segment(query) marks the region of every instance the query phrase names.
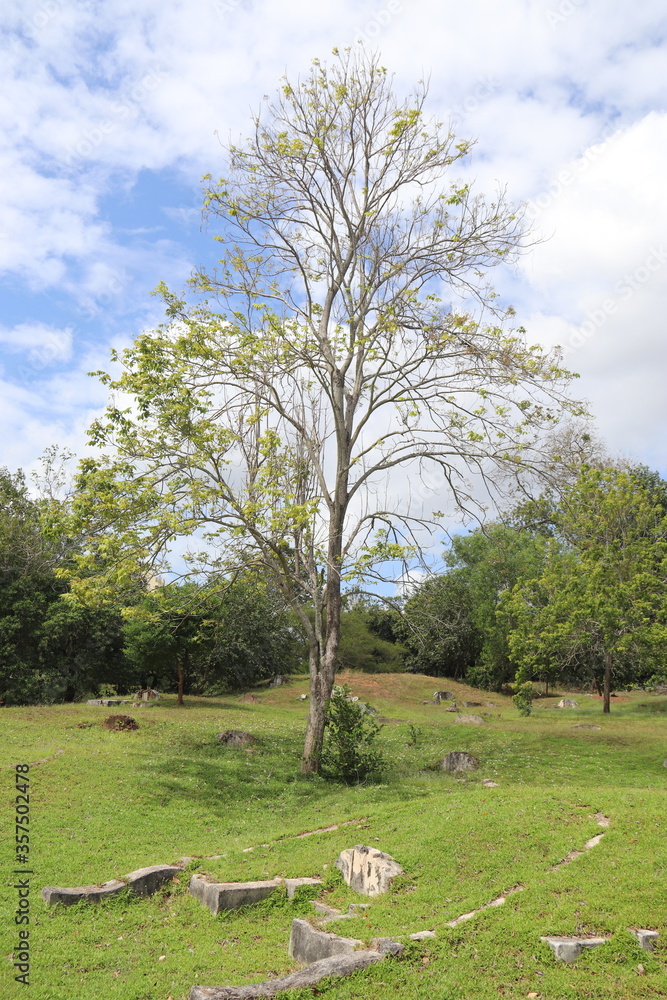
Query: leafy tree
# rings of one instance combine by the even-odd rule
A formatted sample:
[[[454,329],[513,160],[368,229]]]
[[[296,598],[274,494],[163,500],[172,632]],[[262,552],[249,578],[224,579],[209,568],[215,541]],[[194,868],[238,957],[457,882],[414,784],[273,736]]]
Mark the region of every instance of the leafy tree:
[[[159,587],[144,596],[137,604],[124,609],[127,620],[125,628],[127,656],[145,673],[157,678],[175,677],[177,685],[177,705],[183,705],[186,677],[192,656],[212,645],[214,626],[212,602],[207,592],[193,585]]]
[[[546,542],[540,535],[499,524],[489,524],[483,529],[453,538],[445,559],[450,568],[446,573],[426,580],[406,602],[404,612],[406,639],[413,652],[408,662],[412,671],[465,679],[475,686],[498,690],[514,676],[516,667],[511,660],[507,639],[507,626],[496,615],[501,595],[521,580],[535,576],[541,570]]]
[[[236,690],[246,688],[276,675],[295,672],[303,655],[303,643],[298,626],[280,596],[256,579],[246,578],[237,581],[216,599],[213,611],[213,641],[191,658],[194,689],[201,693],[211,694],[226,690]]]
[[[509,643],[512,658],[518,664],[517,681],[526,681],[546,666],[555,671],[604,676],[604,712],[609,712],[612,676],[618,680],[641,679],[642,670],[647,677],[665,657],[663,652],[667,635],[667,519],[657,490],[651,488],[646,476],[616,469],[583,469],[576,483],[563,493],[557,519],[557,531],[568,546],[567,551],[552,551],[539,578],[518,585],[504,597],[501,614],[510,630]]]
[[[464,678],[477,662],[484,638],[473,621],[473,606],[468,583],[459,569],[453,568],[449,572],[426,579],[407,600],[403,609],[402,626],[398,631],[409,650],[405,666],[409,671],[439,677]]]
[[[108,608],[102,612],[73,606],[66,601],[67,585],[56,574],[72,553],[75,543],[66,530],[66,506],[49,493],[33,500],[30,496],[22,473],[11,474],[6,470],[0,470],[0,698],[13,703],[49,702],[61,699],[72,700],[109,678],[120,679],[127,667],[123,652],[122,620],[116,609]],[[47,455],[46,472],[52,471],[55,453],[52,449]]]
[[[568,377],[554,357],[524,343],[524,331],[509,328],[513,313],[497,309],[487,272],[522,247],[522,220],[501,194],[489,203],[448,174],[471,147],[426,117],[424,85],[403,102],[395,98],[388,75],[374,58],[347,50],[328,68],[316,61],[307,78],[289,84],[254,117],[251,139],[229,149],[229,177],[208,183],[206,206],[224,254],[217,269],[199,272],[192,285],[203,298],[190,304],[162,286],[168,320],[159,330],[143,334],[118,358],[124,373],[105,383],[134,401],[125,411],[113,403],[92,428],[93,443],[114,449],[108,459],[85,461],[80,478],[81,508],[117,578],[182,535],[206,536],[220,572],[248,566],[271,579],[298,616],[309,644],[311,699],[302,770],[317,770],[340,641],[342,588],[346,580],[385,578],[398,560],[412,558],[419,547],[416,531],[433,525],[420,500],[446,488],[452,503],[461,508],[474,502],[468,472],[491,478],[494,468],[538,461],[532,439],[564,404]],[[389,488],[390,477],[398,467],[425,491],[412,502]]]

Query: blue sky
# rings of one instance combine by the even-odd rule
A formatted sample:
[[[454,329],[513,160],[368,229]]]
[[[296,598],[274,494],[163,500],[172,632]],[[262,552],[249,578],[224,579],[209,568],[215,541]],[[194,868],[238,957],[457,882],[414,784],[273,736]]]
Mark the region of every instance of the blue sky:
[[[200,228],[200,176],[225,173],[221,140],[246,132],[250,112],[283,76],[307,72],[311,59],[358,40],[380,52],[401,93],[425,74],[430,78],[430,111],[453,120],[461,136],[478,138],[467,171],[481,193],[505,184],[512,200],[526,201],[540,244],[495,281],[534,341],[566,346],[568,365],[581,374],[576,393],[588,399],[607,446],[667,473],[664,442],[666,409],[667,207],[664,191],[667,162],[667,42],[664,2],[605,5],[588,0],[512,0],[340,2],[288,3],[217,0],[7,0],[3,3],[0,180],[0,466],[31,468],[45,447],[55,442],[83,454],[86,428],[105,402],[104,389],[86,372],[107,366],[108,353],[160,319],[159,303],[149,294],[161,279],[179,290],[196,265],[214,259],[212,237]]]

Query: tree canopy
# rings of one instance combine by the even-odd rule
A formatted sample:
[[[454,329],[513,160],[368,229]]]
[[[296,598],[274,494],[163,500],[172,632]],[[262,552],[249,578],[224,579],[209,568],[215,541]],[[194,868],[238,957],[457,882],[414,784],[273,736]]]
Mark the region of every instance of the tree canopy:
[[[396,560],[414,558],[436,517],[425,504],[429,492],[447,494],[448,505],[464,509],[474,503],[470,473],[492,480],[494,468],[538,462],[534,439],[565,406],[569,378],[556,357],[526,343],[523,329],[512,329],[512,310],[500,310],[488,280],[488,272],[523,246],[522,218],[500,193],[488,202],[452,174],[471,147],[426,114],[426,87],[421,83],[402,101],[378,61],[357,49],[335,54],[331,67],[316,61],[307,77],[282,86],[253,119],[250,139],[228,149],[228,175],[207,181],[206,210],[223,255],[217,268],[197,272],[190,299],[162,287],[167,320],[159,329],[141,334],[130,349],[114,356],[123,373],[103,380],[130,405],[113,402],[92,428],[92,441],[108,454],[82,463],[80,509],[96,540],[87,553],[88,566],[102,554],[118,579],[141,559],[147,564],[178,537],[189,536],[207,555],[209,569],[223,574],[249,566],[271,579],[298,617],[309,644],[311,699],[302,769],[316,771],[340,643],[341,593],[347,581],[387,576]],[[410,486],[396,487],[398,469]]]

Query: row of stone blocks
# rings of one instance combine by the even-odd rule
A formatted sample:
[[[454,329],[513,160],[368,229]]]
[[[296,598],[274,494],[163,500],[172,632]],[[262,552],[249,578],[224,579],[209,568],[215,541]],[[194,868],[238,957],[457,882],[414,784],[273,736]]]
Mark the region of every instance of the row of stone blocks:
[[[548,944],[552,949],[557,960],[570,964],[578,959],[584,949],[597,947],[607,942],[611,938],[603,937],[581,938],[569,937],[543,936],[539,939]],[[654,942],[659,936],[657,931],[644,929],[629,929],[630,933],[636,938],[643,950],[652,951]]]

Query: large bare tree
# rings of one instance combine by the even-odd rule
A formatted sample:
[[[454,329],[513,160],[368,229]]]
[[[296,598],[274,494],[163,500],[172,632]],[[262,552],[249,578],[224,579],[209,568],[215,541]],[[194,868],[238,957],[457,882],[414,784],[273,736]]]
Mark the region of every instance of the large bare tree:
[[[317,770],[340,636],[341,592],[347,579],[394,574],[400,561],[414,557],[437,522],[425,499],[429,489],[440,497],[438,505],[470,506],[474,495],[471,476],[493,481],[494,468],[532,463],[535,436],[567,404],[567,376],[555,357],[525,344],[524,331],[511,329],[511,309],[503,314],[486,279],[490,269],[516,255],[524,240],[520,216],[500,195],[488,202],[450,174],[471,148],[425,114],[426,88],[422,83],[403,101],[394,94],[390,77],[374,58],[357,49],[337,54],[329,68],[317,61],[304,79],[282,85],[275,101],[266,101],[254,119],[251,138],[228,149],[228,174],[219,182],[207,177],[206,212],[223,254],[218,267],[194,276],[194,303],[163,289],[168,319],[159,330],[141,335],[119,358],[124,374],[106,382],[133,401],[127,409],[116,401],[92,429],[94,443],[116,449],[107,459],[85,462],[81,482],[83,502],[93,514],[107,563],[122,573],[124,551],[154,554],[181,534],[205,535],[223,573],[240,564],[255,565],[276,583],[299,617],[310,647],[310,712],[302,765],[305,772]]]

